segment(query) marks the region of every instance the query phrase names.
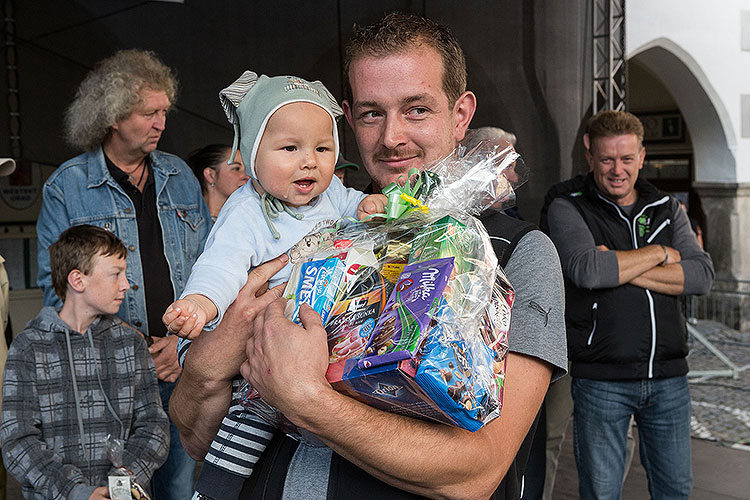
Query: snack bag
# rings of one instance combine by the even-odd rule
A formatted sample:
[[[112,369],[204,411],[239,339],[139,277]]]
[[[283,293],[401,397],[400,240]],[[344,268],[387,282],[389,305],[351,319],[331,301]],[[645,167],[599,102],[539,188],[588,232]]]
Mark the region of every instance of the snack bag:
[[[287,307],[292,306],[291,314],[287,310],[287,315],[296,323],[301,324],[299,318],[299,308],[305,302],[321,315],[321,321],[325,324],[334,302],[334,298],[338,295],[344,274],[345,266],[344,262],[337,256],[325,259],[301,263],[300,278],[299,282],[292,285],[294,291],[284,296],[290,300]],[[290,289],[289,283],[286,290]]]
[[[414,263],[405,267],[373,331],[364,356],[359,363],[360,369],[409,358],[415,355],[427,333],[434,316],[442,303],[441,297],[453,269],[453,257]]]
[[[474,432],[499,413],[496,382],[492,371],[493,351],[480,342],[470,346],[468,342],[457,338],[450,340],[439,332],[435,332],[429,339],[424,348],[415,380],[425,391],[435,404],[449,415],[456,425]]]
[[[107,434],[103,441],[109,459],[115,469],[108,477],[109,497],[113,500],[150,500],[150,498],[142,486],[135,481],[135,476],[132,471],[123,466],[124,442]]]
[[[328,334],[328,343],[330,355],[329,362],[333,363],[342,360],[358,355],[364,351],[393,287],[391,283],[379,272],[374,267],[360,266],[352,272],[351,276],[347,275],[348,282],[344,291],[339,297],[334,305],[325,328]]]

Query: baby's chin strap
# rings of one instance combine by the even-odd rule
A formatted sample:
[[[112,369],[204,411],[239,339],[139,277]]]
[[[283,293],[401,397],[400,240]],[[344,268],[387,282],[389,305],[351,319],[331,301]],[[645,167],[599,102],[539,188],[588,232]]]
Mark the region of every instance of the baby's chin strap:
[[[261,197],[261,206],[267,225],[275,239],[280,239],[280,235],[276,229],[271,219],[277,219],[279,215],[282,211],[287,213],[298,220],[302,220],[304,218],[304,214],[294,212],[290,207],[280,200],[264,190],[264,192]]]

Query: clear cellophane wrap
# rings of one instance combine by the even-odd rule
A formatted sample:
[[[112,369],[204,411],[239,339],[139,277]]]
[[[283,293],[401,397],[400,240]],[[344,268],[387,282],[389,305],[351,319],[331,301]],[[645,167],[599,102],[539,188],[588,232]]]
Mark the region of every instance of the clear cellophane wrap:
[[[472,133],[448,156],[422,172],[410,172],[410,177],[383,189],[389,200],[385,214],[366,221],[343,223],[308,262],[298,263],[286,288],[287,316],[299,324],[299,306],[306,302],[319,313],[328,334],[329,358],[328,381],[338,390],[378,408],[476,430],[500,414],[513,290],[495,256],[490,238],[477,216],[488,209],[506,209],[515,203],[515,189],[527,179],[527,170],[511,145],[492,129]],[[241,393],[243,405],[250,412],[299,437],[299,432],[247,387]]]

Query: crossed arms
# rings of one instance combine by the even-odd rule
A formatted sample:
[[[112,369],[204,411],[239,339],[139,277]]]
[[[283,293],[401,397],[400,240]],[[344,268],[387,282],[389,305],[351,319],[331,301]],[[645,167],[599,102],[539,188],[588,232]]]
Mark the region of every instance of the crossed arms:
[[[564,275],[580,288],[610,288],[628,283],[663,294],[672,295],[703,294],[709,292],[714,273],[710,257],[698,245],[686,215],[677,207],[673,207],[671,215],[673,237],[671,246],[661,245],[650,245],[634,250],[612,250],[603,245],[596,245],[593,236],[578,211],[566,200],[558,198],[550,204],[549,217],[550,236],[558,250]]]

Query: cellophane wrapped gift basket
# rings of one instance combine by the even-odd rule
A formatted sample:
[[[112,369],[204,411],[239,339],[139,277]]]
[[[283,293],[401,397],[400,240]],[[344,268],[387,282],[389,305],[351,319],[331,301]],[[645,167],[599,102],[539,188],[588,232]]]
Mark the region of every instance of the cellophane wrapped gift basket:
[[[389,198],[385,213],[363,222],[342,221],[341,227],[320,238],[321,245],[309,261],[297,264],[286,287],[287,316],[297,323],[300,304],[307,303],[319,313],[328,334],[329,366],[326,377],[336,390],[383,410],[436,421],[474,431],[498,416],[501,411],[513,289],[497,261],[489,236],[477,216],[487,209],[503,209],[515,204],[515,189],[527,179],[527,171],[515,149],[496,132],[481,129],[468,135],[451,154],[422,172],[413,171],[400,182],[389,185],[382,192]],[[276,424],[283,423],[283,417],[247,387],[242,404],[251,412]]]

